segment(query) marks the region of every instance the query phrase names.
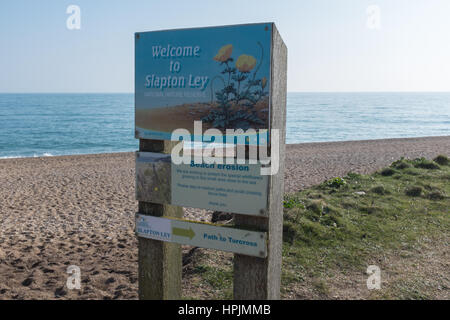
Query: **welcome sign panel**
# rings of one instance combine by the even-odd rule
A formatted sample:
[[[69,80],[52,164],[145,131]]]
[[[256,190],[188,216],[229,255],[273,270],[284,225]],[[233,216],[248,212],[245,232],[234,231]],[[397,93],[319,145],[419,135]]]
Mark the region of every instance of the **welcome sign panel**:
[[[272,23],[176,30],[135,33],[135,114],[136,138],[170,140],[171,134],[175,129],[182,128],[189,130],[194,138],[194,121],[202,121],[202,130],[216,128],[225,133],[225,129],[269,129],[270,107],[269,102],[271,70],[271,55]]]

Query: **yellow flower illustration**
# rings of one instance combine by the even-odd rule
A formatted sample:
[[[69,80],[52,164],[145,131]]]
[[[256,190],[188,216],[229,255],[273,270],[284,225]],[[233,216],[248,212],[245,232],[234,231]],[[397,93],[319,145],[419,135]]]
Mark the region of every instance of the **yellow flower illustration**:
[[[243,54],[237,59],[236,64],[237,69],[241,72],[246,73],[250,72],[256,65],[256,59],[252,56],[247,55]]]
[[[230,43],[229,45],[226,45],[221,48],[218,53],[213,59],[219,62],[225,62],[230,58],[232,53],[233,47]]]
[[[266,86],[267,82],[267,78],[265,77],[263,77],[262,81],[261,79],[261,84],[263,90]]]

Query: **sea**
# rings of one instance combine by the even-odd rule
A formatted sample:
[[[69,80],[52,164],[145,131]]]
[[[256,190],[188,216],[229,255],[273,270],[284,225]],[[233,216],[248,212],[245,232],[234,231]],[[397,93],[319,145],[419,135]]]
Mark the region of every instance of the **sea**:
[[[139,143],[134,137],[134,95],[129,93],[119,94],[100,94],[0,94],[0,158],[32,157],[123,152],[136,151]],[[450,93],[288,93],[287,102],[287,127],[286,142],[290,144],[302,143],[433,136],[450,136]]]

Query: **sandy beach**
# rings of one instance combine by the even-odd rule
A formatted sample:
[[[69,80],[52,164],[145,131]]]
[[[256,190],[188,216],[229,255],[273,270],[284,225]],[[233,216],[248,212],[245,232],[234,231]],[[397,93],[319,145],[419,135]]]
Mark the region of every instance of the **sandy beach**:
[[[14,159],[0,159],[0,299],[137,299],[137,243],[134,231],[134,215],[137,209],[134,192],[135,166],[133,153]],[[439,154],[450,154],[450,136],[422,138],[300,144],[286,146],[286,192],[293,192],[319,183],[332,177],[345,175],[349,172],[370,173],[383,167],[402,157],[412,158],[423,157],[432,158]],[[65,271],[70,264],[81,268],[82,290],[68,290],[65,286],[68,275]],[[203,210],[187,209],[184,214],[191,219],[211,219]]]

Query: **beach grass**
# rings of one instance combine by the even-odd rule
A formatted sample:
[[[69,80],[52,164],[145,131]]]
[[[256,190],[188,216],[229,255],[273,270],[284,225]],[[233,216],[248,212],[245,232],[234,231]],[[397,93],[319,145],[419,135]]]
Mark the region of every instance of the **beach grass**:
[[[447,252],[450,226],[450,168],[447,156],[438,156],[435,160],[419,159],[412,160],[402,159],[383,169],[369,175],[350,173],[343,177],[337,177],[294,194],[285,195],[284,207],[282,297],[287,298],[357,298],[380,299],[432,299],[440,296],[442,290],[449,290],[444,281],[435,277],[439,270],[424,272],[428,265],[441,270],[445,276],[445,254],[429,257],[430,252]],[[230,257],[225,263],[198,269],[199,285],[215,291],[222,298],[230,296],[232,289],[232,262]],[[366,270],[369,265],[378,265],[382,271],[382,290],[369,291],[366,286]],[[206,252],[199,260],[199,265],[208,258]]]

